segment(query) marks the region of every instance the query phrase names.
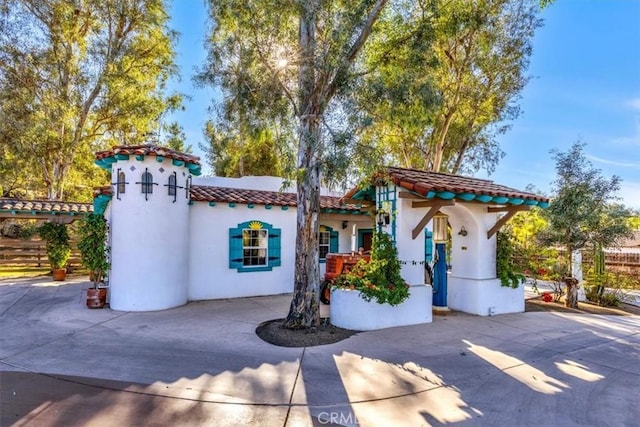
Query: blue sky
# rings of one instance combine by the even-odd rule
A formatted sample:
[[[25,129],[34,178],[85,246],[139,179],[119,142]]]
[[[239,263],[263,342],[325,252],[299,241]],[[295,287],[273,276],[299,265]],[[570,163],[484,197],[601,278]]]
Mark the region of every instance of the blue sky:
[[[520,105],[524,113],[512,125],[512,129],[499,140],[506,155],[489,179],[521,190],[531,183],[547,194],[551,191],[551,182],[555,177],[555,165],[550,153],[551,148],[566,152],[577,139],[587,143],[585,151],[593,166],[601,170],[604,176],[619,175],[623,180],[620,194],[626,206],[640,209],[640,0],[557,0],[541,13],[545,23],[536,34],[529,72],[532,78],[522,94]],[[185,111],[175,113],[167,120],[176,120],[184,127],[188,144],[193,146],[195,154],[204,157],[197,144],[204,141],[202,129],[209,115],[208,109],[215,94],[212,88],[197,88],[192,81],[194,69],[204,63],[207,56],[203,46],[207,20],[204,0],[174,0],[171,9],[171,27],[181,33],[177,46],[178,61],[181,71],[181,81],[172,82],[172,88],[189,96],[185,103]],[[478,177],[487,178],[486,173],[478,173]],[[203,172],[212,173],[207,165]]]

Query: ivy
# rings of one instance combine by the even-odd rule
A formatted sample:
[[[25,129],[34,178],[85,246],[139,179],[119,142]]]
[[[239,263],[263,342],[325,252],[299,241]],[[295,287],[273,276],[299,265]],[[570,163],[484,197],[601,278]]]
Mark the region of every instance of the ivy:
[[[525,275],[521,272],[518,269],[513,262],[513,258],[514,246],[512,233],[508,230],[498,232],[497,239],[496,264],[496,269],[497,275],[501,282],[501,285],[505,287],[518,288],[519,285],[525,281]]]
[[[380,304],[398,305],[407,299],[409,295],[409,287],[401,276],[401,267],[397,250],[390,236],[383,232],[376,232],[373,237],[371,257],[369,262],[362,259],[353,267],[351,271],[337,278],[334,285],[339,287],[358,290],[362,298],[367,301],[374,299]]]

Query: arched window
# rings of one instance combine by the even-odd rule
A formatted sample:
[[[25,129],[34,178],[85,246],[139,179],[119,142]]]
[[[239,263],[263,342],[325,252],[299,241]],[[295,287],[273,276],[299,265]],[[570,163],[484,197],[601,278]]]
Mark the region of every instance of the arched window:
[[[151,194],[153,191],[153,177],[151,173],[147,171],[142,175],[141,186],[143,195],[144,194]]]
[[[177,181],[175,173],[171,175],[170,175],[168,179],[168,195],[171,196],[176,196],[176,188],[177,184],[176,183]]]
[[[124,194],[126,188],[125,184],[126,178],[125,174],[122,170],[118,173],[117,180],[117,193],[120,194]]]

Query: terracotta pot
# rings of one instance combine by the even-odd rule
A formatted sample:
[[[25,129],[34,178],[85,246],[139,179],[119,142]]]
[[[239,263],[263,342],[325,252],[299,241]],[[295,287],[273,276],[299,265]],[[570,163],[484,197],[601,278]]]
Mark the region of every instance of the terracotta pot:
[[[95,289],[91,288],[87,290],[87,298],[86,303],[88,308],[103,308],[106,303],[107,288],[101,288]]]
[[[52,270],[53,280],[56,281],[64,281],[66,278],[66,269],[54,269]]]

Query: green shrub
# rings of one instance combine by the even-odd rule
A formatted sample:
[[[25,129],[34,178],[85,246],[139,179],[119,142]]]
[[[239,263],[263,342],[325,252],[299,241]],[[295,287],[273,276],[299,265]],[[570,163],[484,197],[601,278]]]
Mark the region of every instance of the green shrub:
[[[401,276],[401,268],[397,250],[390,236],[383,232],[376,232],[373,237],[371,257],[370,261],[361,260],[353,267],[351,271],[338,277],[333,285],[340,287],[358,290],[362,298],[367,301],[374,299],[380,304],[386,303],[395,306],[406,300],[409,295],[409,287]]]
[[[90,271],[95,288],[102,280],[110,267],[108,260],[109,247],[106,243],[108,235],[108,224],[102,215],[94,214],[90,214],[82,220],[78,229],[78,234],[79,240],[77,245],[82,257],[82,264]]]
[[[69,242],[69,237],[67,225],[62,223],[46,222],[39,227],[39,233],[41,237],[46,243],[46,252],[52,269],[60,269],[64,268],[71,254],[71,248]]]

